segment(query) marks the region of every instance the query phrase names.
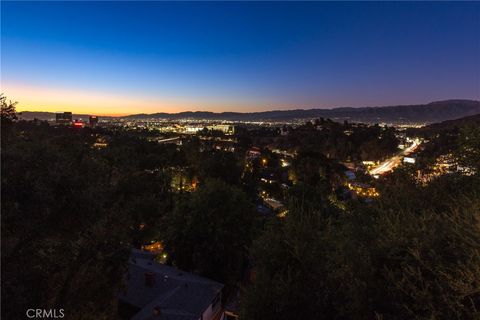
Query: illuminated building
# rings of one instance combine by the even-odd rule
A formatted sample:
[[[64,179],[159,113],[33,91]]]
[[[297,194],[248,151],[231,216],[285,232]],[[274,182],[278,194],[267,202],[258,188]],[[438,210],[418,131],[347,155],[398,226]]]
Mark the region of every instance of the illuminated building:
[[[65,112],[61,113],[56,113],[55,115],[56,123],[59,124],[68,125],[72,123],[72,112]]]
[[[148,244],[142,246],[142,250],[143,250],[158,254],[162,253],[164,249],[164,247],[162,243],[158,241]]]
[[[73,127],[78,128],[82,128],[86,125],[85,124],[83,121],[79,120],[75,120],[73,123]]]
[[[369,185],[361,183],[355,182],[351,182],[347,184],[347,186],[350,190],[354,191],[357,196],[364,197],[372,198],[374,197],[378,197],[379,195],[378,191],[373,187]]]
[[[416,161],[416,159],[412,157],[404,157],[403,162],[405,163],[409,163],[414,164]]]
[[[108,146],[108,143],[106,137],[104,136],[97,135],[96,141],[94,143],[92,147],[95,148],[99,149],[104,148]]]
[[[99,120],[97,116],[90,116],[89,119],[89,124],[91,127],[95,127],[98,123]]]
[[[198,179],[194,176],[195,177],[188,177],[185,169],[181,168],[170,168],[171,180],[171,187],[174,192],[190,192],[194,191],[197,187],[198,183]]]
[[[192,134],[194,134],[198,132],[203,130],[203,127],[199,126],[195,127],[189,126],[184,129],[185,131],[185,133]]]
[[[247,151],[247,158],[256,158],[261,156],[261,152],[259,148],[257,147],[253,147]]]
[[[232,125],[216,124],[218,125],[207,126],[207,129],[210,130],[222,131],[225,134],[229,135],[233,135],[235,131],[235,127]]]
[[[280,159],[281,168],[282,167],[284,168],[290,166],[290,162],[289,162],[284,159]]]

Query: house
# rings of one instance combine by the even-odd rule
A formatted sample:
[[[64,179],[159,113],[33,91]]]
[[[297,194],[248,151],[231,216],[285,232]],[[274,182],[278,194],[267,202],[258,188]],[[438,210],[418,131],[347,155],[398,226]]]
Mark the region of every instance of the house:
[[[246,156],[247,158],[252,159],[257,158],[261,156],[261,152],[260,148],[256,147],[252,147],[247,151]]]
[[[221,318],[223,314],[222,305],[222,294],[223,284],[159,263],[154,260],[155,255],[139,250],[133,250],[128,263],[127,285],[125,291],[119,294],[119,313],[122,319],[143,320],[216,320]]]

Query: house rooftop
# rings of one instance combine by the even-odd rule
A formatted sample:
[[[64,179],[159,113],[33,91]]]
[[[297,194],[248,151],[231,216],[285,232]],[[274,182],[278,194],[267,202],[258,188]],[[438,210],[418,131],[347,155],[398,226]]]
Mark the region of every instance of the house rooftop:
[[[162,320],[182,320],[199,319],[203,313],[222,290],[223,284],[153,261],[152,256],[135,250],[129,259],[128,272],[127,289],[124,293],[120,294],[119,299],[124,302],[140,309],[140,311],[133,316],[132,320],[145,320],[149,319]],[[151,282],[147,285],[147,276]]]

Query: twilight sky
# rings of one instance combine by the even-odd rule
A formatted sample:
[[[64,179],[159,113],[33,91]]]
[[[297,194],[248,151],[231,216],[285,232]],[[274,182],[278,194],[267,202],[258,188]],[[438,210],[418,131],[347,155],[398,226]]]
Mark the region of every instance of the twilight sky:
[[[1,91],[10,99],[19,101],[18,111],[72,111],[77,113],[120,114],[185,111],[190,110],[233,111],[255,111],[279,109],[412,104],[452,98],[480,99],[480,2],[383,2],[345,3],[306,2],[302,3],[271,2],[9,2],[1,1]]]

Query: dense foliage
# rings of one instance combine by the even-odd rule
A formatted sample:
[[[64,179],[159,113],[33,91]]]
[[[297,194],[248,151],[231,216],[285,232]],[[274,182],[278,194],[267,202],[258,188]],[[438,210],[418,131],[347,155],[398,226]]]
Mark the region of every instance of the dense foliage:
[[[378,125],[370,126],[362,124],[351,124],[347,122],[341,123],[335,122],[328,119],[322,119],[307,123],[294,129],[290,128],[290,134],[277,142],[279,147],[288,149],[309,148],[313,147],[322,152],[327,157],[345,161],[379,160],[389,156],[397,151],[398,141],[395,135],[395,130],[390,127],[382,127]]]
[[[181,146],[151,142],[152,132],[61,127],[54,127],[42,122],[15,121],[15,105],[2,97],[1,185],[2,189],[2,316],[8,319],[22,318],[27,308],[65,308],[69,319],[116,319],[117,294],[122,287],[129,250],[157,239],[164,244],[169,264],[226,283],[226,295],[241,286],[241,319],[478,319],[480,307],[480,183],[479,168],[480,132],[476,126],[463,126],[427,134],[431,142],[422,150],[427,157],[446,152],[452,153],[461,165],[473,168],[468,175],[451,173],[421,184],[416,178],[416,167],[404,166],[376,182],[380,196],[369,202],[338,197],[336,192],[346,185],[345,168],[339,161],[378,160],[396,153],[398,141],[393,128],[343,123],[321,119],[290,130],[288,136],[280,136],[278,130],[266,127],[239,131],[233,152],[221,149],[222,132],[209,132],[183,139]],[[253,204],[263,204],[259,190],[282,199],[290,210],[284,218],[259,214]],[[284,168],[280,156],[266,149],[267,145],[296,152]],[[262,155],[248,159],[245,152],[255,144]]]
[[[220,180],[207,180],[204,186],[192,194],[180,199],[174,210],[165,216],[163,236],[167,248],[171,253],[173,259],[178,267],[184,270],[193,271],[221,282],[232,284],[242,276],[242,261],[246,260],[247,250],[250,241],[254,218],[254,211],[248,199],[240,189],[228,185]]]
[[[338,216],[327,214],[322,210],[310,211],[294,209],[283,223],[275,223],[257,240],[253,253],[256,265],[256,279],[244,299],[243,319],[474,319],[479,317],[480,295],[480,184],[478,177],[461,177],[453,176],[439,179],[427,187],[407,185],[398,183],[393,185],[387,195],[371,206],[357,206]]]
[[[111,317],[115,302],[114,295],[119,288],[128,252],[130,219],[121,211],[115,210],[113,195],[116,187],[112,184],[113,169],[88,146],[89,136],[83,133],[71,132],[54,133],[44,126],[33,127],[27,124],[10,129],[15,130],[2,135],[2,304],[4,317],[14,319],[25,314],[25,310],[32,307],[47,308],[55,307],[69,309],[71,318],[85,318],[82,314],[97,314],[99,319]]]
[[[53,127],[41,122],[14,122],[10,115],[4,119],[2,114],[2,266],[2,317],[16,319],[23,316],[28,308],[62,308],[68,311],[68,319],[111,319],[117,316],[117,293],[122,289],[127,260],[130,249],[155,240],[165,241],[171,258],[170,263],[232,284],[240,276],[250,239],[248,231],[253,221],[250,201],[241,190],[228,184],[238,184],[240,172],[238,161],[233,155],[211,150],[198,151],[198,143],[191,141],[182,148],[147,141],[142,135],[124,131],[107,131],[102,129]],[[187,168],[187,175],[200,177],[204,181],[193,195],[173,192],[171,181],[175,171],[171,168]],[[174,239],[185,231],[188,237],[179,242]],[[106,146],[94,147],[99,138]],[[192,227],[185,230],[182,218]],[[187,241],[188,249],[181,241]],[[187,264],[189,258],[193,264]]]

